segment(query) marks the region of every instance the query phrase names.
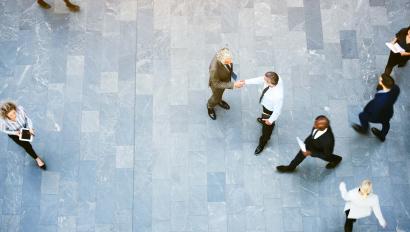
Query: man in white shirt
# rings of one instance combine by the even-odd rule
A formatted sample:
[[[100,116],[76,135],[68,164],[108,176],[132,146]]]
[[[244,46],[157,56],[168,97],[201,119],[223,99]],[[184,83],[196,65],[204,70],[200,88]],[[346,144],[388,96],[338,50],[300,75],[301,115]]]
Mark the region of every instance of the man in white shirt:
[[[283,82],[275,72],[271,71],[266,72],[264,76],[245,80],[245,85],[254,84],[263,84],[264,88],[260,97],[259,101],[263,108],[262,116],[256,120],[262,124],[262,134],[259,140],[259,143],[255,151],[255,155],[259,155],[262,151],[269,140],[271,136],[273,130],[275,126],[275,122],[280,115],[283,103]]]

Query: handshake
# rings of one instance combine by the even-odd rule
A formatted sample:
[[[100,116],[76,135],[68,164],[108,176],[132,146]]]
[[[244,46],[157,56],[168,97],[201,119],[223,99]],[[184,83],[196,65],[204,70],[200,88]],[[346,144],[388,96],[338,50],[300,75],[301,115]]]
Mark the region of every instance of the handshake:
[[[245,84],[245,80],[237,80],[239,81],[235,81],[234,84],[234,88],[242,88]]]

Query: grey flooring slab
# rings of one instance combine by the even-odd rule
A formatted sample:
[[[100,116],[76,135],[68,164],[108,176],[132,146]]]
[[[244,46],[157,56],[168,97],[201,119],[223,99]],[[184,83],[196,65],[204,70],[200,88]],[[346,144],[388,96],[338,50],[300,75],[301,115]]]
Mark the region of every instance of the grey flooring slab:
[[[33,146],[48,165],[48,171],[40,171],[29,156],[3,133],[0,137],[0,207],[0,231],[46,231],[223,232],[342,231],[344,222],[343,203],[337,186],[343,179],[351,189],[366,177],[372,180],[388,225],[386,231],[410,231],[409,205],[410,167],[408,135],[409,131],[409,67],[395,68],[392,74],[402,91],[396,104],[389,134],[385,142],[381,143],[372,135],[358,135],[349,126],[359,121],[357,115],[374,94],[378,76],[383,71],[389,52],[385,44],[409,19],[408,1],[369,0],[358,3],[329,0],[266,0],[216,1],[198,0],[78,1],[82,11],[70,14],[62,1],[51,2],[53,9],[43,10],[33,1],[0,1],[0,100],[14,100],[23,105],[33,121],[37,132]],[[217,120],[213,121],[207,116],[206,103],[211,94],[208,84],[208,66],[216,50],[226,46],[233,52],[234,69],[241,79],[261,76],[267,71],[276,71],[285,84],[284,105],[271,138],[260,157],[253,156],[262,128],[256,121],[262,111],[258,101],[263,86],[247,86],[242,89],[226,90],[223,98],[232,106],[229,111],[216,106]],[[278,174],[274,166],[288,163],[297,153],[296,135],[304,139],[312,128],[314,117],[320,114],[329,115],[336,140],[335,153],[343,157],[342,163],[334,170],[327,170],[322,160],[307,157],[294,174]],[[382,231],[375,217],[371,216],[355,223],[356,231]]]

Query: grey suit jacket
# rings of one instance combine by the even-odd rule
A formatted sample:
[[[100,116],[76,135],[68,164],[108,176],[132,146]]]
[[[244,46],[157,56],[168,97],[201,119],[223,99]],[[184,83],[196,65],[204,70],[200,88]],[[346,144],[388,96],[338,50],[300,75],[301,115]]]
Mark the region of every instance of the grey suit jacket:
[[[234,84],[231,80],[232,71],[231,71],[223,64],[216,59],[215,55],[211,62],[209,69],[210,78],[209,79],[209,85],[211,88],[224,89],[233,89],[234,85]],[[233,64],[231,64],[232,69],[233,71]]]

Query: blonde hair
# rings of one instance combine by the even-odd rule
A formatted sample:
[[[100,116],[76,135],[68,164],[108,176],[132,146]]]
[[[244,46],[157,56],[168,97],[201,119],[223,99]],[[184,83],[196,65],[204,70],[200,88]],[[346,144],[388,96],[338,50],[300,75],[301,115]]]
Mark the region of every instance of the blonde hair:
[[[224,63],[226,59],[231,58],[232,60],[232,56],[228,48],[224,48],[220,49],[216,54],[216,57],[219,62]]]
[[[371,181],[366,179],[367,180],[363,180],[360,187],[360,192],[366,195],[367,196],[371,194],[372,192],[372,183]]]
[[[3,119],[8,119],[7,114],[13,110],[17,110],[17,107],[15,103],[11,102],[5,102],[1,105],[0,110],[0,114]]]

